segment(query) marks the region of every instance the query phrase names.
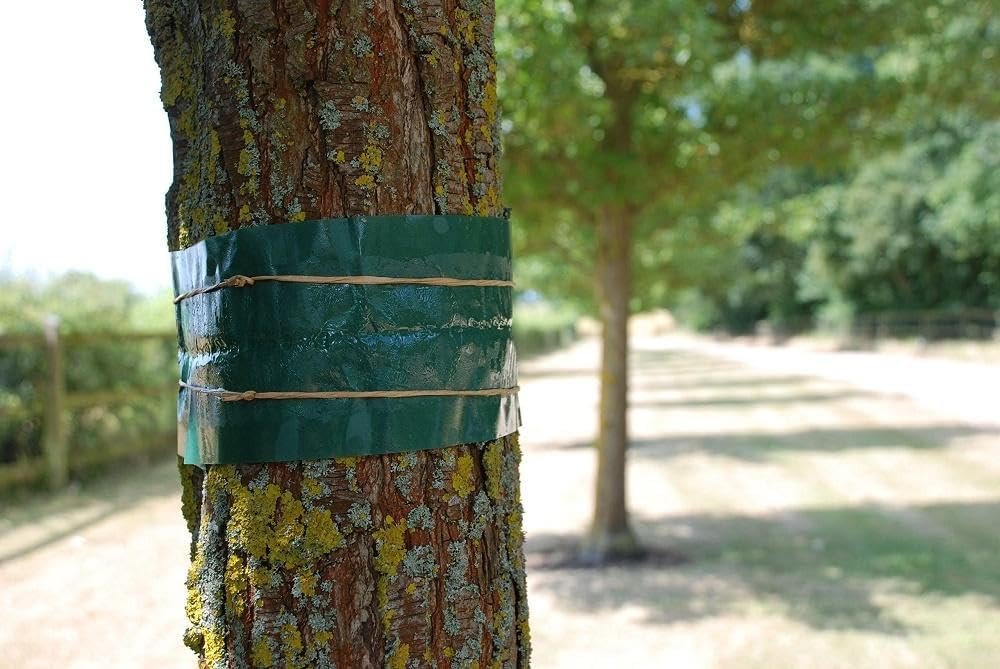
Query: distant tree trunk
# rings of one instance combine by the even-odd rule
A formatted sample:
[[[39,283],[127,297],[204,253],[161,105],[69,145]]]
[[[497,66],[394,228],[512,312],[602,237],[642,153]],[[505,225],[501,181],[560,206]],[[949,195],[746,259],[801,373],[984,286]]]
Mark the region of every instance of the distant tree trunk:
[[[602,327],[602,340],[597,468],[594,513],[590,533],[583,547],[582,560],[599,563],[615,557],[632,556],[637,550],[637,543],[629,525],[626,501],[626,458],[628,438],[627,421],[628,379],[628,326],[631,289],[631,271],[632,219],[628,216],[605,215],[598,225],[597,289]]]
[[[362,214],[447,213],[494,215],[501,213],[492,0],[146,0],[147,24],[162,75],[162,98],[169,117],[174,148],[174,181],[167,195],[169,248],[185,248],[209,236],[242,227]],[[495,441],[403,455],[198,468],[181,465],[185,516],[192,534],[187,611],[191,625],[184,638],[205,667],[393,667],[526,667],[529,650],[518,473],[519,451],[516,435]]]
[[[632,290],[631,273],[633,228],[637,214],[636,204],[628,202],[629,180],[633,176],[612,170],[607,180],[621,189],[619,199],[604,206],[597,224],[597,279],[596,292],[602,327],[602,342],[596,486],[593,519],[589,534],[583,544],[581,555],[582,561],[599,564],[615,558],[632,557],[639,553],[639,547],[628,521],[626,486],[626,459],[628,443],[628,361],[629,347],[628,328]],[[619,78],[621,64],[602,61],[595,50],[596,29],[585,32],[584,40],[590,54],[590,65],[605,83],[614,116],[603,142],[606,156],[616,157],[626,165],[632,149],[632,118],[637,92],[634,85]]]

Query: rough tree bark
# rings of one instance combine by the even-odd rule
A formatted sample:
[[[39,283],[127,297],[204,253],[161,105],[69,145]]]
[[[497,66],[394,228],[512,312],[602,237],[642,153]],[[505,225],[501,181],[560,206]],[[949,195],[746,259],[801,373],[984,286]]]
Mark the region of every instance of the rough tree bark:
[[[492,0],[146,0],[147,24],[162,75],[162,99],[169,118],[174,148],[174,181],[167,195],[168,240],[171,250],[241,227],[361,214],[442,213],[501,214],[493,38],[494,12]],[[186,643],[198,654],[202,667],[526,667],[529,649],[518,474],[519,450],[516,435],[491,442],[403,455],[199,468],[181,465],[185,514],[192,536]]]

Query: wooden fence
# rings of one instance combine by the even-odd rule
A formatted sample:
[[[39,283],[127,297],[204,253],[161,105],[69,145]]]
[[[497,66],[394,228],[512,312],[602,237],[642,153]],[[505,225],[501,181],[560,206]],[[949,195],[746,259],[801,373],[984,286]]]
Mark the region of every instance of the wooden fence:
[[[792,336],[817,332],[838,335],[851,345],[864,346],[886,339],[919,339],[927,341],[958,340],[988,340],[1000,337],[1000,312],[984,309],[967,308],[942,310],[891,310],[858,314],[840,328],[822,330],[813,317],[799,317],[782,320],[778,325],[765,320],[758,323],[756,330],[757,335],[780,341]]]
[[[929,341],[965,339],[970,340],[986,340],[995,337],[1000,327],[1000,312],[984,309],[963,309],[955,310],[888,311],[856,315],[850,332],[854,338],[875,341],[891,338],[919,338]]]
[[[31,416],[41,415],[40,453],[10,462],[0,462],[0,491],[13,487],[47,482],[52,489],[66,487],[72,472],[90,468],[137,455],[148,455],[155,452],[172,452],[176,432],[169,431],[145,436],[137,443],[107,444],[98,449],[88,449],[84,452],[73,452],[69,431],[71,426],[66,419],[67,413],[89,407],[122,405],[143,397],[164,397],[177,391],[176,379],[167,379],[152,385],[140,385],[92,391],[68,391],[66,380],[67,349],[88,344],[120,344],[128,342],[158,341],[173,345],[176,341],[176,332],[107,332],[61,333],[57,319],[49,318],[42,334],[24,334],[0,335],[0,352],[21,348],[44,351],[44,370],[35,382],[41,385],[38,395],[40,406],[31,406]]]

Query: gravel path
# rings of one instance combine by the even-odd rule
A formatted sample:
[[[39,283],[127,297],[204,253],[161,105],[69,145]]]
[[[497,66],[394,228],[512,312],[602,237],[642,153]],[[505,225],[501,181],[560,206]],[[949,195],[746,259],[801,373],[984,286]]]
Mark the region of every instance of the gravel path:
[[[957,363],[927,365],[889,356],[817,355],[674,338],[637,339],[630,420],[633,434],[629,496],[636,530],[653,555],[647,563],[591,571],[566,567],[564,561],[589,520],[594,459],[591,445],[597,396],[596,345],[589,341],[522,365],[524,503],[536,668],[574,667],[995,667],[1000,647],[1000,429],[990,405],[997,396],[995,368]],[[0,514],[0,668],[191,668],[194,661],[181,643],[187,539],[178,508],[174,468],[170,463]]]

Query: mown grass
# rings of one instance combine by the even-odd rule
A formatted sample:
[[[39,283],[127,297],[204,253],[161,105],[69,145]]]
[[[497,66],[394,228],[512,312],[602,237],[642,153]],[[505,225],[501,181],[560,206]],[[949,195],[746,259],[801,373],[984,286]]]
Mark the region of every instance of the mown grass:
[[[594,666],[612,666],[622,644],[642,646],[640,666],[736,668],[1000,668],[1000,430],[956,421],[900,398],[858,390],[837,382],[758,369],[695,353],[640,350],[634,354],[630,483],[634,529],[651,556],[648,562],[589,572],[556,566],[555,556],[569,552],[583,527],[568,531],[552,521],[543,532],[528,530],[529,564],[534,563],[533,588],[542,595],[537,604],[559,637],[540,629],[536,644],[545,666],[572,666],[577,659],[557,641],[580,634],[579,642],[593,648]],[[542,490],[554,506],[579,487],[571,463],[589,451],[589,442],[575,441],[542,452],[566,454],[561,462],[546,454],[547,468],[560,470],[560,484],[550,478],[526,498],[526,519],[539,513]],[[598,629],[615,628],[626,613],[633,622],[604,639]],[[533,475],[530,450],[526,457],[525,477]],[[574,407],[574,399],[562,393],[558,402]],[[557,419],[555,407],[544,415]]]

